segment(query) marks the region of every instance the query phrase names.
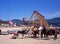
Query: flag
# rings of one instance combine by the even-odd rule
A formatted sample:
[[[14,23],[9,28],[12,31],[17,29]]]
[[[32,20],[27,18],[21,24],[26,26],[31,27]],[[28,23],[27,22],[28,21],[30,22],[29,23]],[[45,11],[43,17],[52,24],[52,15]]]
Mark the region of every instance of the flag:
[[[10,19],[9,24],[12,25],[13,25],[13,23]]]

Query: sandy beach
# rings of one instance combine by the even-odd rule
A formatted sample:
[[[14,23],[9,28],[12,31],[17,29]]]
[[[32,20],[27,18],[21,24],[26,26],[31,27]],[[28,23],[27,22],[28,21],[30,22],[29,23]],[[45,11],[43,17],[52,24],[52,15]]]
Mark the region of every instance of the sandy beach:
[[[50,39],[49,40],[39,39],[39,40],[36,38],[29,38],[25,37],[24,39],[21,39],[21,35],[18,36],[20,37],[16,39],[12,39],[10,38],[14,35],[0,35],[0,44],[60,44],[60,35],[58,35],[58,39],[57,40],[53,40],[53,38],[49,37]]]
[[[40,38],[41,39],[35,38],[29,38],[25,37],[29,35],[27,35],[26,34],[24,39],[21,39],[21,35],[18,36],[20,37],[16,39],[12,39],[10,38],[14,35],[12,34],[8,34],[10,35],[0,35],[0,44],[60,44],[60,36],[59,34],[57,40],[53,40],[53,36],[49,36],[49,40],[42,39]],[[1,30],[4,31],[11,30],[22,29],[24,27],[0,27]],[[25,28],[26,28],[26,27],[25,26]]]

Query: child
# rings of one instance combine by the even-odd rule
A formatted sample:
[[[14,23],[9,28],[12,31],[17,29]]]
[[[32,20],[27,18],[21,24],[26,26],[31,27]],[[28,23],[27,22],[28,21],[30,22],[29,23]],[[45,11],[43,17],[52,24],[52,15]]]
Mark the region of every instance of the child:
[[[14,34],[12,37],[12,39],[14,39],[18,38],[18,33],[16,32],[12,33]]]

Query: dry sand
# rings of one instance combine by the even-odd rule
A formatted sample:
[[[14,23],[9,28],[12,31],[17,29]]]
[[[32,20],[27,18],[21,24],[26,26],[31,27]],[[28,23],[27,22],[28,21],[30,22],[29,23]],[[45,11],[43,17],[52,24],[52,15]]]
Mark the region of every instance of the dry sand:
[[[19,39],[18,38],[16,39],[12,39],[10,38],[14,35],[0,35],[0,44],[60,44],[60,35],[58,35],[58,39],[57,40],[53,40],[53,38],[52,37],[48,37],[51,39],[47,40],[39,39],[39,40],[35,38],[27,38],[21,39],[20,40],[21,36],[20,34]],[[0,28],[2,31],[13,30],[20,29],[24,27],[0,27]]]
[[[58,39],[56,40],[52,40],[54,39],[50,37],[50,39],[48,40],[38,39],[40,40],[32,38],[28,38],[20,39],[21,36],[20,35],[18,40],[18,38],[16,39],[11,39],[12,35],[0,35],[0,44],[60,44],[60,35],[58,35]]]

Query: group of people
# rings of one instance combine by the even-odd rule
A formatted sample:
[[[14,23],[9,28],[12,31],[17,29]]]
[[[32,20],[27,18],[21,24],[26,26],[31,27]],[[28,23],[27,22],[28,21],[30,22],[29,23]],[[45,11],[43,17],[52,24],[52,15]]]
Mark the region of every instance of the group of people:
[[[38,37],[40,37],[40,34],[42,39],[44,33],[46,33],[46,27],[43,25],[43,26],[39,26],[39,25],[35,26],[32,29],[28,29],[28,30],[22,30],[22,31],[14,32],[14,36],[13,37],[15,38],[18,37],[19,33],[22,34],[22,37],[24,37],[24,34],[26,34],[29,33],[31,37],[31,34],[33,34],[33,37],[35,37],[36,38],[38,34]],[[29,32],[30,32],[30,33]]]
[[[47,37],[45,38],[48,39],[48,36],[49,34],[52,35],[50,34],[54,35],[54,39],[58,38],[57,37],[57,30],[53,28],[49,27],[51,28],[48,30],[47,29],[43,24],[43,26],[37,25],[32,26],[34,27],[27,29],[29,28],[25,29],[24,29],[21,31],[14,32],[12,38],[16,38],[15,39],[20,35],[18,34],[22,34],[22,37],[23,39],[25,34],[29,34],[30,38],[32,34],[34,38],[40,37],[39,38]],[[0,36],[2,33],[1,28],[0,30]],[[7,32],[9,35],[9,30]],[[37,35],[38,35],[39,36],[37,36]]]
[[[37,26],[39,25],[35,26],[34,25],[33,33],[34,31],[33,35],[34,33],[34,37],[37,37],[37,33],[39,37],[40,34],[42,39],[44,33],[45,35],[46,33],[46,28],[43,24],[43,26]]]

